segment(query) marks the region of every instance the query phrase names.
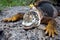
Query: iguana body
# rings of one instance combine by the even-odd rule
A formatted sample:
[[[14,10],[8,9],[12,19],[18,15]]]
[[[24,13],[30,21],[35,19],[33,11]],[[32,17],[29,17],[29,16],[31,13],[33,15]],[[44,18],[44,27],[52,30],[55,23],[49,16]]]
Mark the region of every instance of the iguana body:
[[[50,37],[52,35],[53,38],[56,32],[57,35],[56,26],[56,21],[53,19],[57,16],[60,15],[60,13],[58,13],[56,8],[50,3],[45,1],[44,1],[40,3],[38,1],[38,5],[35,5],[33,6],[39,10],[40,9],[44,12],[40,14],[44,15],[43,16],[42,20],[41,18],[41,23],[43,23],[47,24],[46,28],[43,30],[46,30],[45,34],[46,33],[47,34],[48,32]],[[8,22],[13,21],[11,22],[19,20],[21,18],[23,18],[24,14],[18,13],[20,14],[17,14],[15,15],[10,18],[3,19],[3,21],[7,21]],[[26,27],[25,29],[30,29]],[[33,8],[33,7],[32,6],[32,8]]]

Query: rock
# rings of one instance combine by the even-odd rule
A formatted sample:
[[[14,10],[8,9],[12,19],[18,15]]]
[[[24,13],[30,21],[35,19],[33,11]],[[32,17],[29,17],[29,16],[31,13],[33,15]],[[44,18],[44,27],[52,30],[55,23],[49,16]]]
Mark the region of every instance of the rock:
[[[6,23],[6,22],[0,22],[0,29],[2,29],[3,31],[0,31],[1,33],[0,33],[1,35],[0,35],[1,36],[1,40],[60,40],[60,17],[58,17],[54,19],[56,20],[57,24],[58,27],[57,27],[58,35],[56,35],[54,38],[52,38],[45,35],[44,31],[42,30],[46,26],[42,24],[38,27],[33,29],[28,30],[27,31],[23,29],[23,27],[21,23],[22,22],[22,20],[20,20],[16,22],[8,22]],[[26,12],[29,8],[28,7],[11,7],[11,8],[8,8],[3,10],[3,13],[2,13],[4,15],[0,16],[1,21],[3,18],[5,18],[5,17],[9,17],[16,14],[16,13],[24,11],[23,12]],[[4,35],[2,35],[4,33]],[[2,34],[1,34],[2,33]]]

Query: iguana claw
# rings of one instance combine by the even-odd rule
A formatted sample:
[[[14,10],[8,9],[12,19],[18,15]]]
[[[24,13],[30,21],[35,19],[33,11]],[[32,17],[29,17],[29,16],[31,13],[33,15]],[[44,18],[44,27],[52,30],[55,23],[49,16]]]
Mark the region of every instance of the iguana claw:
[[[56,26],[54,22],[54,25],[53,22],[50,21],[47,26],[44,30],[46,30],[45,34],[49,33],[48,34],[48,35],[54,37],[55,34],[58,34],[56,29],[55,26]]]

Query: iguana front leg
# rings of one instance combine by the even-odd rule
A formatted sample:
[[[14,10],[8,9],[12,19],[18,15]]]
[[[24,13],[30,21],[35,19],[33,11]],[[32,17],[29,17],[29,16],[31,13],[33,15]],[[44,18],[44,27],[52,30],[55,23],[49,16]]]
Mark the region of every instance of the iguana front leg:
[[[5,18],[1,21],[8,22],[13,22],[19,20],[23,18],[24,13],[20,13],[16,14],[9,18]]]
[[[45,34],[49,33],[48,34],[48,35],[54,37],[55,34],[58,34],[56,28],[56,21],[54,19],[50,18],[46,17],[48,18],[46,18],[41,22],[47,23],[47,25],[44,30],[46,30]]]

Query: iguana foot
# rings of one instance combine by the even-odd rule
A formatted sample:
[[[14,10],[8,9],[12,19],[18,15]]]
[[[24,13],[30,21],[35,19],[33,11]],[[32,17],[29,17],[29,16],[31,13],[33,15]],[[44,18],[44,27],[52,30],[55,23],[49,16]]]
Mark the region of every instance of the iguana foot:
[[[46,30],[45,34],[49,33],[48,34],[48,35],[54,37],[55,34],[58,34],[55,26],[56,26],[55,22],[53,21],[49,21],[48,25],[47,26],[44,30]]]
[[[2,21],[7,22],[14,22],[23,18],[23,14],[18,13],[18,14],[11,16],[13,17],[3,19]]]

